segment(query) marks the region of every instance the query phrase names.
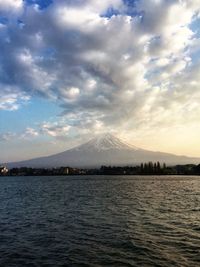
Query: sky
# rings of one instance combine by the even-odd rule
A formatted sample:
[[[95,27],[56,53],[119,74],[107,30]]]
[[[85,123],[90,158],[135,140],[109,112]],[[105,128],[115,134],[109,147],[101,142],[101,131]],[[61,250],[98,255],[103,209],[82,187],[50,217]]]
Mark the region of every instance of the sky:
[[[200,156],[200,9],[199,0],[39,0],[0,0],[0,163],[26,159],[57,153],[89,140],[96,134],[109,132],[136,146],[155,151],[171,152],[179,155]]]

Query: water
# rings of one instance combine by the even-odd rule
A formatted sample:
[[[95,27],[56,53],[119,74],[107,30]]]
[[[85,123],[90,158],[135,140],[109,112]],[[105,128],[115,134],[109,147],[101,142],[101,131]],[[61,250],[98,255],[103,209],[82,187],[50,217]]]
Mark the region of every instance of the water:
[[[4,267],[33,266],[71,266],[89,266],[93,267],[108,266],[146,266],[159,267],[172,266],[191,267],[200,266],[200,177],[166,177],[94,176],[80,177],[0,177],[0,266]]]

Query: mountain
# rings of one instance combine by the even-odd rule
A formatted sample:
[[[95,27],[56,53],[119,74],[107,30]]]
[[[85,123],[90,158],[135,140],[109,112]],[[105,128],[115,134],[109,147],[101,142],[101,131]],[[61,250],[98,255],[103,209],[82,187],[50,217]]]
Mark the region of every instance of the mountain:
[[[155,152],[142,149],[128,144],[122,141],[118,138],[110,134],[105,134],[94,138],[88,142],[81,145],[72,149],[53,155],[45,157],[42,157],[24,161],[11,163],[7,163],[6,166],[10,168],[15,167],[59,167],[63,166],[78,167],[99,167],[102,165],[110,165],[114,166],[133,165],[139,164],[142,162],[148,162],[150,161],[155,162],[157,161],[164,162],[167,164],[179,164],[200,163],[200,158],[192,158],[184,156],[179,156],[172,154],[160,152]]]

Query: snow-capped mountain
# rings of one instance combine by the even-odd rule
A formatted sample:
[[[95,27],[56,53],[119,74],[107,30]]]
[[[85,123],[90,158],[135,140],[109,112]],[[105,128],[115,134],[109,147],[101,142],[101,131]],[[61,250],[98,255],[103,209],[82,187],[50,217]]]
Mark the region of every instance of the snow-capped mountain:
[[[42,157],[24,161],[6,164],[9,168],[14,167],[59,167],[63,166],[78,167],[99,167],[102,165],[116,165],[114,166],[133,165],[139,164],[142,162],[148,162],[150,161],[155,162],[157,161],[164,162],[167,164],[179,164],[200,163],[200,158],[192,158],[184,156],[179,156],[167,153],[159,152],[155,152],[142,149],[128,144],[122,141],[118,138],[110,134],[105,134],[96,137],[86,143],[72,149],[53,155],[45,157]]]
[[[112,149],[121,150],[138,150],[139,148],[130,145],[123,142],[118,138],[108,133],[100,135],[99,135],[86,143],[75,148],[78,151],[104,151]]]

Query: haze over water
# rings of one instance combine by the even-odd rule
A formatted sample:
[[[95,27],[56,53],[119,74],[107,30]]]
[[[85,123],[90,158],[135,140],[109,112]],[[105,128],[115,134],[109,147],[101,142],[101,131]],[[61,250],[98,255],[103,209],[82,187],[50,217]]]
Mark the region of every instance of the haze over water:
[[[162,177],[84,176],[79,177],[0,177],[0,266],[16,267],[21,266],[89,266],[93,267],[108,266],[160,266],[164,267],[175,266],[199,266],[200,258],[200,181],[199,177]]]

